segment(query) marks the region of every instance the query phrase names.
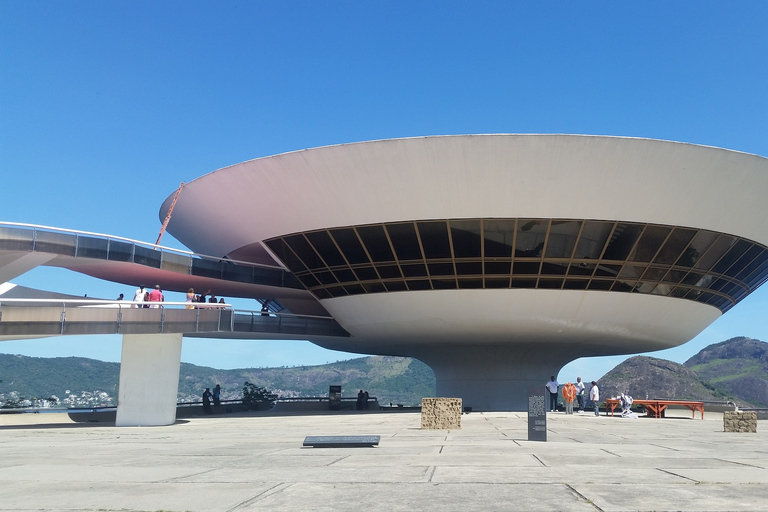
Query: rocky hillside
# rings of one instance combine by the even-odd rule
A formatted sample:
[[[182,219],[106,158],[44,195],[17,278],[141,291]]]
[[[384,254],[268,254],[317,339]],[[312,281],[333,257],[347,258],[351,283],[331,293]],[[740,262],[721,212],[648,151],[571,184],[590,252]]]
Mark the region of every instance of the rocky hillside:
[[[704,382],[725,392],[760,407],[768,407],[768,343],[762,341],[744,337],[737,337],[707,347],[685,362],[685,366],[695,372]]]
[[[687,400],[725,400],[730,398],[705,384],[695,372],[683,365],[662,359],[645,356],[635,356],[621,363],[600,379],[601,398],[615,396],[623,392],[635,398],[659,398]]]

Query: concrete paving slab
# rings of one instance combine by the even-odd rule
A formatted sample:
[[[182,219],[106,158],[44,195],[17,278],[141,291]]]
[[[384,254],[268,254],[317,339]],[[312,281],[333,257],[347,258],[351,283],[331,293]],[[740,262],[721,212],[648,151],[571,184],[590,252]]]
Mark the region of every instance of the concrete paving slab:
[[[259,413],[187,418],[170,427],[116,427],[105,424],[76,424],[56,414],[0,415],[0,511],[41,510],[202,511],[387,510],[591,510],[768,510],[767,471],[768,437],[759,423],[757,434],[723,434],[721,417],[707,413],[704,421],[679,418],[624,420],[617,418],[559,414],[548,417],[548,442],[528,442],[525,413],[473,413],[463,416],[460,430],[420,430],[420,413],[367,413],[285,414]],[[301,446],[306,435],[381,435],[380,445],[374,448],[311,448]]]

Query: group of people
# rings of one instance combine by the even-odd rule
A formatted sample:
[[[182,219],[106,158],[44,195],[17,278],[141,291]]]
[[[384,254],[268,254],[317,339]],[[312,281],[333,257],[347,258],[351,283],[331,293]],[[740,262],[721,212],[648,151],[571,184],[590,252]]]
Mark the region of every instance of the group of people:
[[[161,303],[165,301],[163,293],[159,284],[151,290],[147,290],[144,285],[140,285],[135,292],[133,300],[136,304],[131,305],[132,308],[159,308]],[[223,308],[225,302],[223,298],[217,299],[213,293],[209,290],[202,294],[195,294],[194,288],[190,288],[186,294],[186,309],[195,309],[194,303],[198,303],[221,304]],[[120,294],[117,300],[123,300],[123,294]]]
[[[185,300],[187,304],[185,306],[186,309],[192,309],[196,308],[195,303],[225,304],[224,298],[217,299],[210,289],[206,292],[202,294],[196,294],[194,288],[189,288],[186,294]],[[211,298],[206,299],[209,294]]]
[[[211,402],[213,402],[213,407],[215,408],[215,412],[219,412],[220,401],[220,397],[221,389],[218,383],[214,388],[213,392],[211,392],[210,388],[206,388],[202,395],[203,411],[206,414],[213,414],[214,412],[211,406]]]
[[[358,393],[357,398],[356,406],[357,410],[364,410],[368,409],[368,405],[369,395],[368,391],[363,391],[361,388]]]
[[[577,400],[579,408],[577,412],[584,413],[586,386],[582,381],[581,377],[577,377],[576,385],[568,381],[562,388],[562,394],[565,401],[566,410],[566,414],[573,414],[574,401]],[[560,386],[554,376],[551,376],[550,381],[545,384],[545,388],[549,393],[549,408],[550,412],[557,412],[558,393]],[[589,403],[592,407],[596,416],[599,416],[599,403],[600,397],[599,392],[599,388],[596,381],[592,381],[588,394]]]
[[[133,301],[137,303],[144,303],[142,304],[134,304],[130,307],[137,308],[159,308],[161,302],[164,302],[164,296],[160,287],[160,285],[156,285],[151,291],[147,291],[144,285],[140,285],[138,289],[135,292]]]

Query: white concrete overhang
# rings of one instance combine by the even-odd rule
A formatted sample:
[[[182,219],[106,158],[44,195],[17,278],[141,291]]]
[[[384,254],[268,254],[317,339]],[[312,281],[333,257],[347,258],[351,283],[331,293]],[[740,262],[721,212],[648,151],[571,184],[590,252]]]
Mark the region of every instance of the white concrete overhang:
[[[324,147],[265,157],[224,168],[187,183],[176,204],[167,230],[194,251],[223,256],[249,246],[254,259],[266,258],[266,251],[253,250],[261,241],[278,235],[323,228],[405,220],[475,218],[549,218],[619,220],[694,227],[741,236],[768,245],[768,225],[759,213],[768,190],[768,158],[712,147],[649,139],[570,135],[462,135],[383,140]],[[160,218],[164,219],[172,199],[171,195],[161,207]],[[201,210],[199,204],[216,205]]]

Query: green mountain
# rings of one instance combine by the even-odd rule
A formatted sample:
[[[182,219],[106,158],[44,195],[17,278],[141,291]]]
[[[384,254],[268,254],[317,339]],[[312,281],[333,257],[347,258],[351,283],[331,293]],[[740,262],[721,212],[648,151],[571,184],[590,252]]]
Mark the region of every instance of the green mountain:
[[[252,368],[224,370],[181,363],[179,383],[179,401],[199,401],[204,389],[220,384],[222,388],[222,400],[241,399],[244,381],[248,381],[267,388],[282,397],[328,396],[329,385],[341,385],[343,396],[356,396],[359,389],[366,390],[383,404],[419,405],[422,397],[435,395],[435,379],[432,370],[420,361],[410,358],[373,356],[322,365],[281,368]],[[92,396],[105,391],[116,402],[120,363],[109,363],[80,357],[44,358],[0,354],[0,401],[12,397],[37,398],[81,396],[84,392]]]
[[[745,337],[737,337],[707,347],[685,362],[685,366],[691,369],[706,383],[738,398],[759,407],[768,407],[768,343]]]

